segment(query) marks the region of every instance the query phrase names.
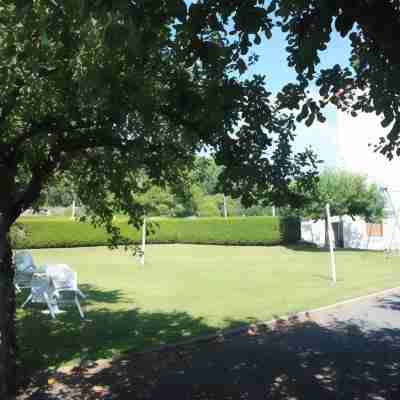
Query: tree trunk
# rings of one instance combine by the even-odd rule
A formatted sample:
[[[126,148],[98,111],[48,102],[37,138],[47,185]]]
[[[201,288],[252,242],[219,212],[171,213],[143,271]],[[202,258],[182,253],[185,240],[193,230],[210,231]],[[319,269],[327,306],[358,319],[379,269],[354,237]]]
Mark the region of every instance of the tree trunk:
[[[16,307],[14,282],[14,267],[12,261],[12,251],[10,239],[10,227],[22,212],[37,199],[43,186],[43,180],[47,177],[46,173],[37,174],[33,173],[31,181],[23,193],[23,198],[17,197],[16,182],[17,167],[10,160],[10,166],[7,159],[5,163],[0,157],[0,178],[1,182],[0,189],[0,400],[12,400],[16,398],[17,384],[16,365],[17,345],[15,323],[15,315]]]
[[[12,261],[12,252],[9,232],[12,220],[11,215],[13,198],[15,194],[15,170],[1,163],[0,159],[0,177],[1,181],[0,194],[0,400],[13,400],[16,396],[16,345],[15,312],[16,307],[15,300],[15,291],[13,282],[14,276],[14,269]]]
[[[15,291],[13,283],[14,275],[14,270],[12,262],[12,251],[4,216],[0,211],[0,399],[5,400],[10,400],[16,398],[16,342],[15,319]]]

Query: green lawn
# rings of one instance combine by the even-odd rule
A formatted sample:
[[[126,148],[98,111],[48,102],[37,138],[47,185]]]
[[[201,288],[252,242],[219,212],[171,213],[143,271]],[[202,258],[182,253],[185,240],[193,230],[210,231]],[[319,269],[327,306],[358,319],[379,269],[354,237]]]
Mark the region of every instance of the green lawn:
[[[330,265],[328,253],[308,248],[215,246],[167,245],[153,245],[146,248],[146,264],[143,268],[136,258],[122,250],[112,251],[105,248],[87,248],[34,250],[33,254],[37,264],[48,263],[67,263],[77,271],[80,286],[89,297],[84,306],[88,318],[82,322],[74,308],[54,321],[42,314],[39,307],[31,307],[25,311],[18,310],[17,322],[20,350],[20,362],[26,372],[66,364],[84,359],[104,358],[125,350],[141,350],[152,345],[174,341],[190,336],[213,331],[219,328],[236,326],[254,320],[267,320],[271,317],[329,304],[379,290],[400,285],[400,261],[397,257],[387,258],[381,253],[354,251],[342,251],[337,253],[337,266],[338,284],[332,287],[329,278]],[[19,305],[27,294],[18,296]]]

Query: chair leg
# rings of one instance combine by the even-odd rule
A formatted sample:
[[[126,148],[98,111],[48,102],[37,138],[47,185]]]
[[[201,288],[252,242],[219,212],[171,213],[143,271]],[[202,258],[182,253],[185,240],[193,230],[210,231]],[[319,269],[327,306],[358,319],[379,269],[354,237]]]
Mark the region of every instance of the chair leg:
[[[21,293],[22,291],[18,284],[16,284],[14,285],[17,293]]]
[[[78,287],[77,292],[79,295],[80,296],[84,299],[86,298],[86,296]]]
[[[77,296],[75,294],[75,296],[74,300],[77,307],[80,315],[83,320],[85,317],[79,301]]]
[[[26,300],[24,302],[21,307],[22,308],[24,308],[31,300],[33,296],[32,295],[31,293]]]
[[[53,309],[53,307],[50,301],[47,293],[44,293],[44,297],[50,312],[52,318],[55,319],[55,313]]]

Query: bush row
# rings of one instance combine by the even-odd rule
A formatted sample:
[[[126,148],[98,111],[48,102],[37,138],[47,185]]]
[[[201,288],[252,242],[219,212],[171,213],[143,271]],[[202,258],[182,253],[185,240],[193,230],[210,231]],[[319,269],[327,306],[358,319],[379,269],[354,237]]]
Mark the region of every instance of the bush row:
[[[283,242],[292,243],[300,239],[300,225],[298,221],[293,219],[280,219],[276,217],[240,217],[234,218],[164,219],[149,221],[150,232],[147,237],[147,243],[227,244],[232,245],[244,244],[253,245],[267,245],[278,244]],[[108,236],[104,229],[94,227],[88,224],[73,221],[62,218],[30,218],[19,221],[27,234],[16,242],[16,248],[57,248],[96,246],[108,245]],[[141,239],[141,230],[133,229],[126,221],[122,220],[116,223],[123,235],[139,243]]]

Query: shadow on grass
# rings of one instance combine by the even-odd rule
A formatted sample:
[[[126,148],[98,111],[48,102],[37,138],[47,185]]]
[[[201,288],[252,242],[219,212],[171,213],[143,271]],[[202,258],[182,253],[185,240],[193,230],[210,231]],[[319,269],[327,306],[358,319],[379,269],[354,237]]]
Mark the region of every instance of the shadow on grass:
[[[316,253],[329,253],[329,248],[325,247],[319,247],[313,244],[304,243],[300,243],[298,244],[287,244],[283,246],[287,248],[287,249],[295,251],[303,252]],[[382,251],[362,249],[344,248],[336,248],[335,253],[357,252],[364,253],[372,253],[383,254],[383,252]]]
[[[67,398],[72,400],[101,398],[112,399],[215,399],[279,399],[283,400],[296,399],[399,399],[400,329],[383,329],[366,332],[362,331],[358,325],[338,322],[329,328],[310,321],[293,320],[289,324],[281,323],[273,329],[265,328],[254,335],[244,334],[228,337],[223,340],[188,346],[181,346],[178,350],[140,356],[131,354],[91,370],[60,373],[54,377],[62,384],[57,389],[39,386],[30,399],[48,399]],[[92,389],[101,387],[104,391],[102,397]]]
[[[332,283],[332,276],[330,275],[317,274],[313,274],[310,276],[319,280],[330,282]],[[340,283],[345,281],[345,279],[341,278],[337,278],[336,282]]]
[[[216,328],[208,325],[200,318],[196,318],[185,312],[146,312],[141,310],[127,300],[119,290],[106,291],[89,285],[82,285],[81,288],[87,297],[83,304],[86,318],[82,321],[75,307],[69,307],[66,313],[61,314],[54,320],[41,312],[46,308],[42,305],[29,305],[24,311],[19,310],[17,321],[17,331],[19,350],[18,364],[19,372],[19,380],[23,386],[28,383],[32,376],[41,372],[48,372],[64,364],[85,365],[94,360],[109,358],[114,354],[129,350],[134,351],[139,351],[166,343],[172,343],[203,334],[215,332]],[[19,307],[27,295],[27,291],[16,298]],[[247,321],[230,321],[229,325],[236,326],[245,324]]]

